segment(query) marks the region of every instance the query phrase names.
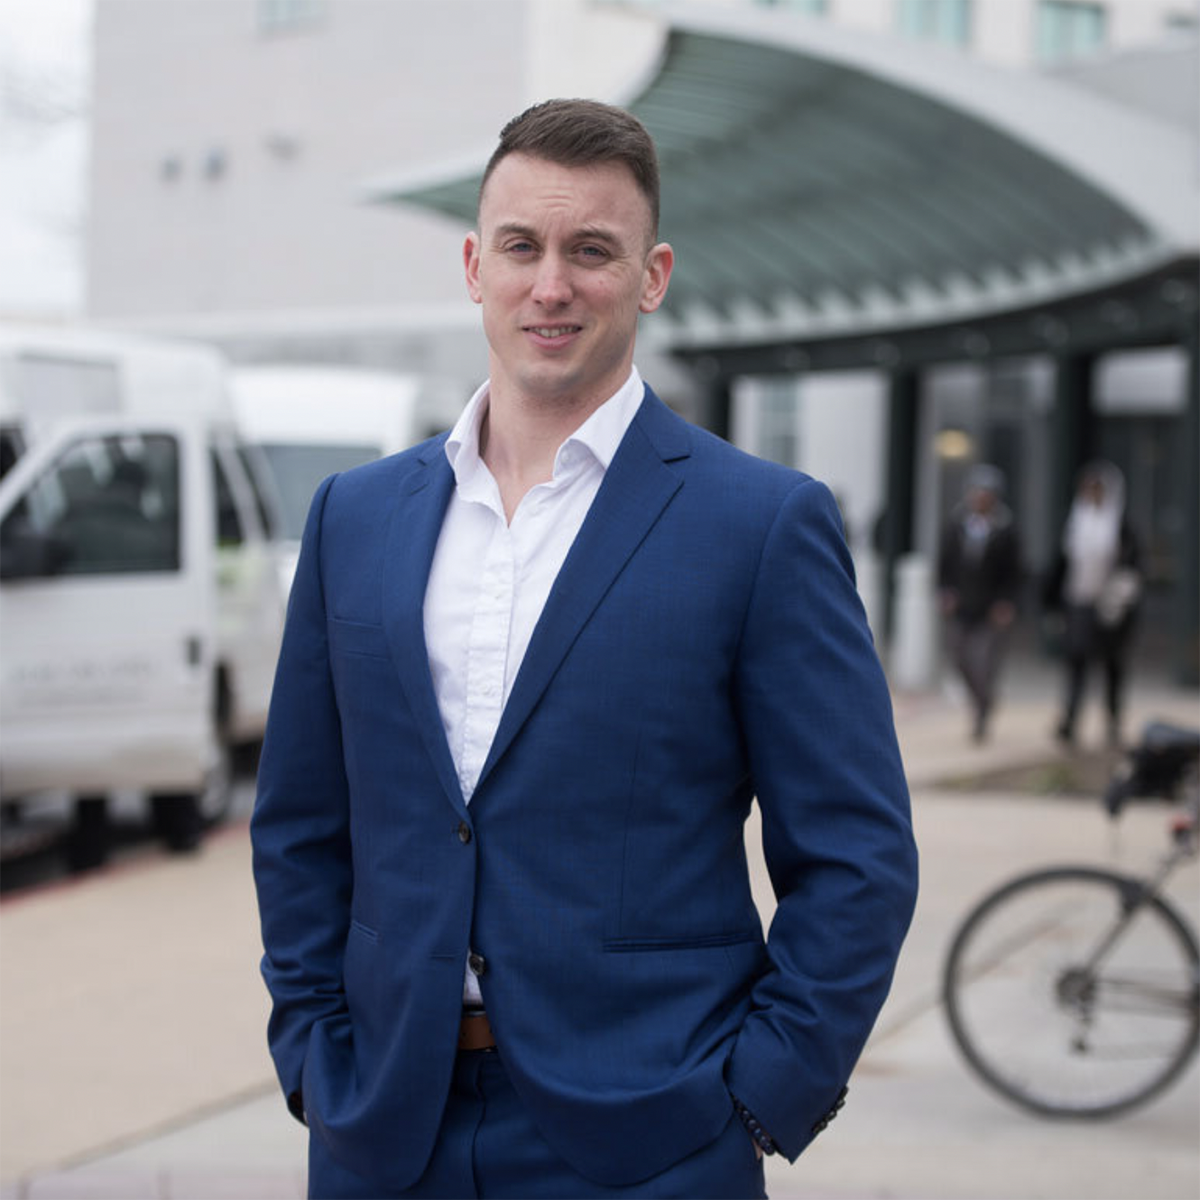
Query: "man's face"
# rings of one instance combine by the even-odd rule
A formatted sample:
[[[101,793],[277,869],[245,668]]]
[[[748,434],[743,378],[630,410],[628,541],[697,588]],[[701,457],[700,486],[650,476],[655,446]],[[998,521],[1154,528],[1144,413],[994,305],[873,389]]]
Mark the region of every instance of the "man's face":
[[[996,494],[988,488],[974,487],[968,493],[968,507],[974,512],[985,515],[993,511],[996,506],[997,500]]]
[[[482,305],[485,332],[489,343],[492,386],[522,402],[592,408],[611,396],[624,382],[631,368],[638,313],[656,310],[665,293],[674,257],[667,244],[651,245],[650,208],[627,168],[621,162],[570,168],[524,154],[512,154],[496,165],[481,198],[478,232],[469,234],[463,250],[467,284],[472,299]]]

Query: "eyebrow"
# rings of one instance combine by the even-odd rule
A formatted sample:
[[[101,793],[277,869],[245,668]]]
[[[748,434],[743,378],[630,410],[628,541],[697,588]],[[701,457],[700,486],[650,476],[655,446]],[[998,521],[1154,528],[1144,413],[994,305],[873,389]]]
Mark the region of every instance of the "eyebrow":
[[[623,245],[620,239],[613,231],[601,226],[589,225],[572,231],[571,238],[578,240],[598,241],[615,247]],[[538,241],[536,233],[532,228],[520,222],[501,223],[495,229],[494,236],[499,237],[516,235]]]

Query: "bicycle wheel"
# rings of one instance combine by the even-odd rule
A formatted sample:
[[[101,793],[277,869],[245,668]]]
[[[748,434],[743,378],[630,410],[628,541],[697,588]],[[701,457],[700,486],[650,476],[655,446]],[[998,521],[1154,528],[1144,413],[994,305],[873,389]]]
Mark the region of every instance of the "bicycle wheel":
[[[1130,911],[1130,902],[1140,894],[1141,882],[1101,869],[1061,866],[1018,877],[988,896],[966,917],[949,948],[941,991],[952,1035],[970,1065],[986,1083],[1009,1100],[1040,1115],[1085,1118],[1111,1117],[1142,1103],[1163,1090],[1188,1064],[1200,1039],[1200,956],[1195,935],[1169,904],[1156,896]]]

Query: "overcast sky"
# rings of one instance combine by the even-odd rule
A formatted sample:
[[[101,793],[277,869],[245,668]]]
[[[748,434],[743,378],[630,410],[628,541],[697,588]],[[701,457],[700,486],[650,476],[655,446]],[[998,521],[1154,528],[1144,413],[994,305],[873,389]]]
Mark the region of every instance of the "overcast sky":
[[[10,316],[52,316],[77,314],[82,308],[87,152],[86,108],[89,94],[90,29],[93,0],[0,0],[0,314]]]

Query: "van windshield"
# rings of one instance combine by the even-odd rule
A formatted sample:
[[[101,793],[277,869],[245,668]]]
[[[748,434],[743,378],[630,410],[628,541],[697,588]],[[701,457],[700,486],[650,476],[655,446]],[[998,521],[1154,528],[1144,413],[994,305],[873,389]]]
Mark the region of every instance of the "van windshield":
[[[275,480],[282,511],[281,537],[297,540],[301,537],[311,499],[318,485],[329,475],[378,458],[382,453],[382,446],[367,444],[336,444],[265,443],[261,449]]]

